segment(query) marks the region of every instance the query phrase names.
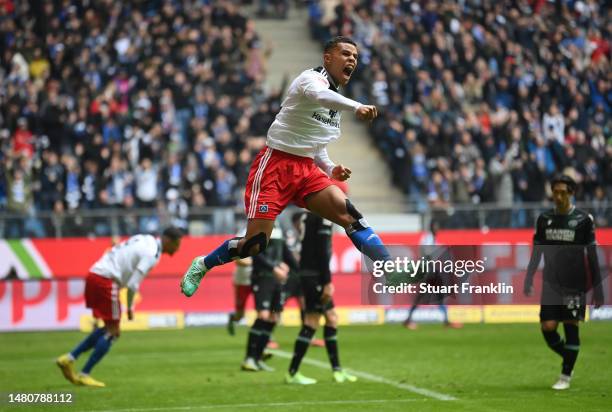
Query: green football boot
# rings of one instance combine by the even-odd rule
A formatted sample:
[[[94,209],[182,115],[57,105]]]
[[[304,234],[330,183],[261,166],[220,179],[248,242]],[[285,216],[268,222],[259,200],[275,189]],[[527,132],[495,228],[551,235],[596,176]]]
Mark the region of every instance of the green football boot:
[[[290,384],[307,385],[316,384],[317,382],[315,379],[309,378],[305,376],[298,372],[297,372],[293,375],[292,375],[288,373],[286,374],[285,379],[286,383]]]
[[[333,372],[333,377],[334,381],[338,383],[351,382],[355,382],[357,381],[357,377],[343,370],[337,370]]]
[[[203,258],[197,257],[192,261],[190,266],[181,281],[181,292],[187,297],[191,297],[197,290],[202,279],[207,271],[203,266]],[[199,263],[201,259],[202,263]]]

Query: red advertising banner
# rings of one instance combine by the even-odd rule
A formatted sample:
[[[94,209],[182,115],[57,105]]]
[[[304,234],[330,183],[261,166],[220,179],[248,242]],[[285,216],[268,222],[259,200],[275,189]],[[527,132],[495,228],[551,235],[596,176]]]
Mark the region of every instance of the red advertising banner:
[[[37,239],[13,241],[0,240],[0,332],[7,331],[47,329],[78,329],[80,316],[89,313],[84,306],[83,293],[83,279],[90,267],[111,245],[110,239]],[[210,236],[199,238],[185,238],[179,251],[173,257],[163,256],[160,263],[143,283],[137,301],[137,311],[148,312],[160,312],[179,311],[185,313],[230,312],[233,304],[232,273],[234,268],[232,264],[217,268],[205,277],[201,288],[195,296],[189,299],[180,294],[179,283],[180,277],[195,255],[200,255],[216,247],[227,236]],[[530,245],[533,230],[502,230],[489,232],[471,231],[441,231],[437,238],[441,244],[454,245],[479,244],[496,245],[495,252],[498,266],[508,268],[508,282],[520,291],[522,280],[522,268],[526,266],[528,258],[524,253],[518,254],[512,245]],[[334,251],[331,264],[336,288],[334,299],[338,307],[359,307],[362,303],[362,275],[357,273],[361,267],[361,256],[346,236],[339,234],[334,236]],[[424,233],[382,234],[383,241],[390,245],[414,245],[415,252]],[[597,233],[598,242],[603,245],[612,245],[612,229],[599,229]],[[495,303],[528,303],[522,301],[521,294],[516,294],[516,299],[510,299],[506,302],[471,302],[480,304]],[[15,272],[20,279],[31,279],[25,282],[18,280],[1,280]],[[606,266],[610,267],[612,257],[606,254]]]
[[[46,265],[52,277],[57,278],[85,277],[93,263],[111,246],[111,240],[107,238],[89,239],[81,238],[71,239],[30,239],[23,249],[31,254],[39,254],[31,260],[42,261],[41,266]],[[509,244],[531,244],[533,234],[533,230],[520,229],[522,230],[497,230],[485,232],[477,230],[451,231],[440,231],[437,237],[439,243],[445,245],[471,245],[490,244],[494,245]],[[172,257],[163,255],[159,264],[153,270],[149,276],[180,276],[189,265],[194,256],[201,255],[215,248],[228,237],[223,235],[201,237],[187,237],[183,239],[180,250]],[[344,234],[335,234],[334,239],[334,252],[331,265],[334,272],[352,273],[359,269],[361,256]],[[397,233],[380,235],[384,243],[390,245],[419,245],[424,234],[420,232],[413,233]],[[606,228],[597,230],[597,242],[602,245],[612,245],[612,228]],[[234,269],[230,266],[215,269],[214,275],[228,274]],[[4,256],[7,250],[0,247],[0,261],[10,262],[15,258]],[[4,278],[9,268],[0,263],[0,279]],[[23,259],[23,252],[17,255]],[[28,267],[27,261],[24,266]]]

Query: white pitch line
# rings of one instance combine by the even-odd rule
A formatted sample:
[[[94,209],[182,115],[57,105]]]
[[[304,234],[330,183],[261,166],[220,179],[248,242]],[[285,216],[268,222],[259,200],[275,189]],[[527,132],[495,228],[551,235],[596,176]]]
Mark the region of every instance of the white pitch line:
[[[252,403],[230,404],[203,405],[181,406],[172,407],[142,408],[114,409],[104,410],[87,410],[87,412],[134,412],[157,411],[207,410],[216,409],[239,408],[268,407],[280,407],[303,406],[332,405],[355,404],[397,403],[404,403],[422,401],[426,400],[412,399],[380,399],[376,400],[341,400],[319,401],[276,402],[266,403]]]
[[[397,382],[386,378],[368,373],[347,368],[346,370],[358,377],[368,380],[389,385],[401,389],[439,400],[448,401],[458,400],[458,399],[450,395],[444,394],[409,384]],[[301,362],[325,369],[329,369],[329,364],[324,362],[308,358],[304,358]],[[267,350],[271,353],[280,357],[291,359],[293,355],[291,353],[280,350]]]

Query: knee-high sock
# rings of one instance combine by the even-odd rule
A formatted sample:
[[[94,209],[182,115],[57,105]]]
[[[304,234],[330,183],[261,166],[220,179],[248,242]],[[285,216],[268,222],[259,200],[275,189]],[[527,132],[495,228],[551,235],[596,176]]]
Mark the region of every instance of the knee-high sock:
[[[78,358],[80,354],[89,350],[95,346],[99,338],[104,335],[106,329],[102,328],[96,328],[82,341],[74,348],[71,354],[74,359]]]
[[[574,366],[578,356],[580,344],[579,334],[579,330],[577,325],[569,324],[564,324],[564,328],[566,341],[564,347],[563,362],[562,369],[562,373],[565,375],[571,376]]]
[[[275,322],[266,321],[262,321],[262,331],[259,337],[257,345],[257,352],[255,358],[256,360],[260,360],[267,345],[270,340],[270,338],[276,324]]]
[[[542,330],[542,333],[547,344],[552,350],[562,357],[564,356],[564,345],[565,343],[561,337],[556,330],[552,331],[546,331]]]
[[[205,267],[209,270],[216,266],[223,265],[230,262],[237,257],[237,247],[239,238],[233,238],[227,240],[214,250],[210,253],[204,258],[204,263]]]
[[[257,357],[259,338],[264,328],[263,323],[264,321],[260,319],[256,319],[251,328],[248,335],[247,346],[246,357],[256,359]]]
[[[99,337],[95,345],[94,351],[93,351],[84,367],[83,366],[82,373],[89,374],[94,366],[106,355],[109,350],[114,339],[114,337],[108,333],[106,333]]]
[[[289,369],[289,374],[294,375],[298,370],[302,360],[310,344],[312,338],[316,330],[309,326],[303,325],[296,340],[295,340],[293,357],[292,358]]]
[[[347,234],[357,249],[360,251],[373,261],[386,261],[391,259],[388,251],[378,236],[370,226],[362,226],[356,229],[347,229]]]
[[[324,334],[325,344],[329,359],[331,365],[333,370],[341,370],[338,351],[337,338],[337,329],[329,326],[324,326]]]

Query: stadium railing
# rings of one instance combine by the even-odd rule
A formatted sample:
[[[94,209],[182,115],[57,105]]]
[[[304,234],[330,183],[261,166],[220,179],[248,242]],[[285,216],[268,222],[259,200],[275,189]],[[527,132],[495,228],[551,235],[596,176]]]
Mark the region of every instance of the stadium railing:
[[[235,233],[238,227],[244,223],[244,211],[240,208],[226,207],[222,208],[208,207],[209,208],[192,209],[185,213],[178,214],[158,209],[113,209],[74,210],[58,213],[50,211],[40,211],[26,215],[0,211],[0,237],[5,238],[45,238],[115,236],[122,236],[140,233],[153,233],[170,224],[183,228],[189,234],[194,236]],[[406,204],[404,214],[418,217],[421,226],[418,230],[428,227],[430,220],[435,219],[442,229],[508,228],[532,228],[537,217],[542,211],[552,208],[552,203],[518,203],[504,207],[497,204],[453,205],[442,208],[427,208],[419,210],[416,205]],[[596,204],[590,203],[578,203],[577,207],[584,209],[592,214],[598,227],[612,227],[612,202]],[[362,205],[368,199],[360,199]]]

